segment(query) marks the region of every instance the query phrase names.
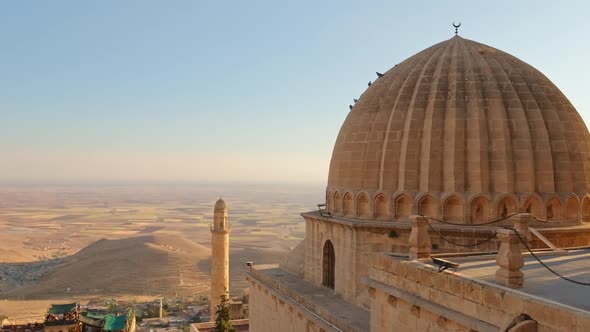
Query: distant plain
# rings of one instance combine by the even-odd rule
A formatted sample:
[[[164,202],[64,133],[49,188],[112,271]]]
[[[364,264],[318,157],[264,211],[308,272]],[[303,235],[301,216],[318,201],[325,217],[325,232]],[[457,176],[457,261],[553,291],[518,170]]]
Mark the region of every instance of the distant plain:
[[[258,263],[279,263],[286,253],[303,239],[305,232],[305,223],[300,213],[314,209],[323,201],[323,189],[321,185],[253,184],[209,184],[128,185],[8,186],[0,187],[0,313],[17,320],[35,304],[53,299],[83,301],[99,297],[149,298],[155,296],[189,296],[208,295],[211,235],[209,229],[212,222],[214,202],[222,195],[229,207],[230,237],[230,288],[233,295],[241,295],[247,286],[243,273],[246,260],[252,260]],[[35,315],[43,314],[33,310]]]

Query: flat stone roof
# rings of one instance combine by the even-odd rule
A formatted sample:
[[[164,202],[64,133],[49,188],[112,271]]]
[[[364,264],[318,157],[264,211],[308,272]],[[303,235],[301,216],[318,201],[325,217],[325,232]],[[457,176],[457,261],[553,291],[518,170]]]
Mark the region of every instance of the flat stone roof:
[[[580,309],[586,311],[590,311],[590,286],[578,285],[564,280],[554,275],[539,263],[529,254],[524,255],[525,265],[522,270],[525,276],[524,287],[515,289],[528,294]],[[563,254],[552,252],[537,252],[537,256],[546,264],[558,273],[575,280],[585,282],[590,282],[590,249],[576,249]],[[456,273],[472,278],[488,282],[495,283],[495,273],[497,269],[495,254],[478,256],[449,257],[444,259],[461,264]]]
[[[281,294],[286,297],[293,300],[330,323],[340,328],[344,325],[350,327],[356,331],[370,331],[370,317],[368,311],[345,300],[330,289],[323,287],[319,287],[292,274],[280,268],[276,265],[257,265],[246,271],[248,275],[265,282],[267,287],[272,287],[274,291]]]

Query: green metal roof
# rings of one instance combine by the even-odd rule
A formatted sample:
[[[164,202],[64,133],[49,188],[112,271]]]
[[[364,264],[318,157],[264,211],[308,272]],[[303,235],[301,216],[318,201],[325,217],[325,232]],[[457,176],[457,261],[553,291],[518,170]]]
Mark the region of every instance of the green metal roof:
[[[105,314],[96,312],[88,312],[84,315],[90,318],[97,319],[103,319],[109,314]]]
[[[98,327],[102,327],[104,323],[104,320],[100,319],[96,319],[89,317],[81,315],[80,315],[78,319],[81,322],[85,324]]]
[[[52,304],[50,309],[48,310],[48,314],[63,314],[71,312],[76,308],[77,304],[75,303],[72,303],[68,304]]]
[[[105,319],[105,323],[103,327],[104,330],[109,331],[114,331],[123,330],[125,327],[126,320],[126,316],[125,315],[117,316],[110,314],[108,315],[107,315]]]

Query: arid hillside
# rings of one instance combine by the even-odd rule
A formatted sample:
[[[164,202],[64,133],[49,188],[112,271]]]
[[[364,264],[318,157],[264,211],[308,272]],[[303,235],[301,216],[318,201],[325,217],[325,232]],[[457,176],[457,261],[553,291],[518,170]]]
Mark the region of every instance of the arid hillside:
[[[120,294],[155,295],[160,293],[173,294],[179,290],[192,293],[203,291],[206,287],[207,271],[199,271],[197,267],[198,262],[210,256],[210,249],[176,235],[148,235],[114,240],[100,240],[75,254],[62,259],[61,263],[46,267],[44,273],[37,279],[31,280],[17,288],[6,292],[6,297],[23,296],[27,298],[40,298],[48,296],[56,296],[88,294]],[[36,264],[29,264],[33,270]]]
[[[102,239],[73,255],[57,260],[46,262],[16,263],[2,263],[3,277],[3,286],[1,296],[7,298],[33,298],[40,299],[60,296],[125,295],[150,296],[161,295],[165,296],[207,294],[209,289],[210,249],[178,235],[157,234],[110,240]],[[245,261],[252,260],[262,263],[278,262],[287,251],[264,249],[237,249],[230,252],[231,292],[240,294],[247,284],[244,278]]]

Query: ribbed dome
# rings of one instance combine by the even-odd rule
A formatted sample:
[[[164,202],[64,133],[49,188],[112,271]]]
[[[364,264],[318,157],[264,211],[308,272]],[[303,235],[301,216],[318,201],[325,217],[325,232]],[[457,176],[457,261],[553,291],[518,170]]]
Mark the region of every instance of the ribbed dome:
[[[511,193],[520,198],[523,193],[535,193],[544,199],[550,195],[557,193],[564,197],[575,193],[579,202],[587,192],[590,182],[590,136],[583,121],[572,105],[556,86],[539,71],[513,56],[488,46],[456,36],[420,52],[392,68],[379,78],[364,92],[347,117],[339,133],[332,156],[328,181],[328,194],[352,192],[355,197],[364,190],[370,195],[376,192],[388,193],[391,198],[400,193],[407,193],[416,199],[425,194],[440,197],[459,195],[465,200],[480,194],[492,200],[500,194]]]

